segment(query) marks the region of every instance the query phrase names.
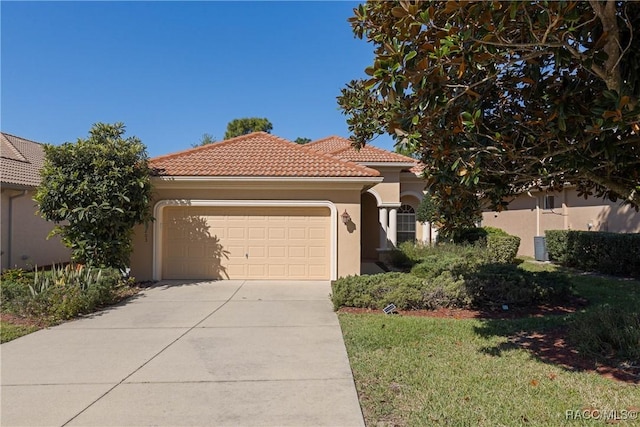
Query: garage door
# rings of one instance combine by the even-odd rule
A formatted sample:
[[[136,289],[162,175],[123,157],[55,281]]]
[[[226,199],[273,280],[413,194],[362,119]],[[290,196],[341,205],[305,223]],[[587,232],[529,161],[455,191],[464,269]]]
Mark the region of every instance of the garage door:
[[[162,277],[166,279],[280,279],[325,280],[330,279],[330,212],[329,208],[253,207],[165,207],[163,219]]]

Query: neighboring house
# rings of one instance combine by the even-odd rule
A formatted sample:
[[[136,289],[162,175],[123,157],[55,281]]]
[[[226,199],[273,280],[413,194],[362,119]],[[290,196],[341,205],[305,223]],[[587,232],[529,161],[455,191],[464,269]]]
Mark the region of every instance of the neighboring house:
[[[403,240],[431,240],[431,229],[416,222],[415,212],[423,195],[424,184],[418,176],[420,172],[416,160],[370,146],[356,151],[347,138],[329,137],[302,146],[270,134],[258,132],[152,159],[151,164],[160,174],[153,178],[155,196],[153,204],[154,223],[148,227],[140,226],[136,229],[130,272],[139,280],[182,279],[270,279],[327,280],[343,276],[359,274],[362,259],[377,259]]]
[[[507,210],[500,212],[483,212],[482,225],[497,227],[521,238],[520,255],[535,256],[534,236],[544,236],[546,230],[569,230],[605,231],[621,233],[640,233],[640,214],[631,207],[599,198],[591,197],[587,199],[578,195],[576,189],[572,187],[566,187],[562,192],[531,192],[522,194],[510,203]]]
[[[28,268],[69,261],[70,253],[57,237],[46,239],[54,224],[44,220],[36,214],[36,202],[32,200],[36,189],[40,182],[40,170],[44,163],[44,147],[39,143],[5,133],[0,133],[0,178],[1,200],[1,269],[17,267]]]

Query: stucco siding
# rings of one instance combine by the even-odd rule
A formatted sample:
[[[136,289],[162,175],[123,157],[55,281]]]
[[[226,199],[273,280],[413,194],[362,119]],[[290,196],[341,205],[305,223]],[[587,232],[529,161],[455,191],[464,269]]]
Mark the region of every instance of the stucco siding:
[[[361,222],[362,228],[361,232],[362,258],[370,260],[378,260],[378,253],[377,248],[379,247],[381,228],[379,221],[377,203],[374,197],[368,193],[364,193],[362,196],[361,215],[362,217]]]
[[[61,242],[58,236],[46,239],[53,228],[54,224],[44,220],[36,214],[36,203],[33,199],[34,191],[28,191],[22,196],[22,191],[3,189],[1,202],[2,206],[2,227],[2,268],[32,268],[36,266],[42,266],[70,261],[70,251]]]
[[[576,191],[567,192],[567,199],[569,207],[569,221],[568,228],[576,230],[587,230],[590,228],[597,231],[605,231],[627,233],[640,233],[640,215],[632,207],[615,202],[595,198],[585,199],[577,195]]]
[[[575,189],[569,188],[561,192],[551,193],[532,192],[531,196],[525,194],[521,195],[511,202],[508,209],[502,212],[483,212],[482,226],[492,226],[500,228],[511,234],[521,237],[519,255],[534,256],[534,236],[544,236],[546,230],[567,229],[619,232],[624,233],[635,233],[640,232],[640,215],[632,208],[617,203],[596,198],[585,199],[578,196]],[[545,209],[544,199],[545,195],[553,195],[555,203],[553,209]]]
[[[514,200],[509,207],[509,209],[501,212],[483,212],[482,225],[500,228],[510,234],[519,236],[521,240],[519,251],[519,255],[533,256],[534,252],[534,238],[537,232],[537,225],[536,200],[525,196]]]
[[[383,175],[383,181],[380,183],[375,185],[371,190],[377,194],[383,204],[400,204],[400,174],[398,170],[389,170],[385,168],[377,168]]]

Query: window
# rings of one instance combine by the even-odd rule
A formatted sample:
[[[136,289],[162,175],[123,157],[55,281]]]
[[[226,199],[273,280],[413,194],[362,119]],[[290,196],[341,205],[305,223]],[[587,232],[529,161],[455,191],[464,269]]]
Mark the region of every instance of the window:
[[[409,205],[401,205],[398,210],[397,219],[397,243],[399,244],[406,241],[414,241],[416,238],[416,217],[414,208]]]
[[[555,197],[553,196],[546,195],[545,194],[544,199],[543,209],[548,210],[553,210],[555,207]]]

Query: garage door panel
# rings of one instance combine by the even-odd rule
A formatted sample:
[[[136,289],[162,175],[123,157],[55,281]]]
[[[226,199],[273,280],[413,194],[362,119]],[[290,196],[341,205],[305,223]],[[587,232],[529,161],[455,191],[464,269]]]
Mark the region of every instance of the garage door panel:
[[[292,240],[306,240],[307,230],[306,228],[296,227],[293,227],[289,228],[289,239]]]
[[[269,239],[273,240],[276,239],[285,239],[286,237],[286,229],[287,228],[278,226],[276,227],[270,227],[268,231],[269,235]]]
[[[268,253],[269,258],[285,258],[287,254],[287,251],[285,246],[269,246]]]
[[[165,216],[163,231],[164,237],[162,273],[164,278],[173,278],[286,279],[330,279],[330,212],[328,208],[220,207],[175,208],[167,207],[163,212]]]
[[[249,257],[253,259],[260,258],[266,258],[267,256],[267,248],[264,246],[250,246],[248,250]]]
[[[267,270],[266,265],[262,264],[252,264],[247,266],[248,270],[247,277],[245,278],[257,278],[264,277],[268,274]]]
[[[322,259],[326,258],[326,248],[321,246],[309,246],[308,248],[309,254],[309,258]]]
[[[320,240],[324,241],[326,238],[326,231],[324,228],[314,227],[310,227],[309,230],[309,234],[308,239]]]
[[[325,266],[323,265],[312,265],[312,264],[308,266],[308,274],[309,278],[317,279],[321,279],[325,277]]]
[[[267,266],[268,276],[271,277],[287,277],[287,265],[285,264],[270,264]]]
[[[204,258],[206,255],[205,249],[203,243],[196,242],[192,242],[188,245],[187,250],[187,256],[191,258]]]
[[[252,227],[248,229],[248,237],[250,240],[259,239],[261,240],[266,238],[267,233],[265,228],[261,227],[257,228],[258,227]]]
[[[308,256],[308,251],[306,246],[290,246],[288,249],[288,255],[292,260],[301,259],[306,260]]]
[[[244,239],[246,236],[246,232],[245,228],[241,227],[230,227],[228,228],[227,229],[227,234],[225,235],[222,233],[223,236],[228,238],[231,239]]]
[[[307,276],[307,268],[306,264],[302,265],[289,265],[288,268],[288,275],[292,277],[303,277]]]
[[[223,268],[224,274],[221,278],[240,278],[248,276],[246,270],[247,265],[237,264],[230,264]]]
[[[226,253],[227,257],[230,258],[244,258],[246,253],[245,248],[244,246],[228,246],[224,247],[227,252]]]

